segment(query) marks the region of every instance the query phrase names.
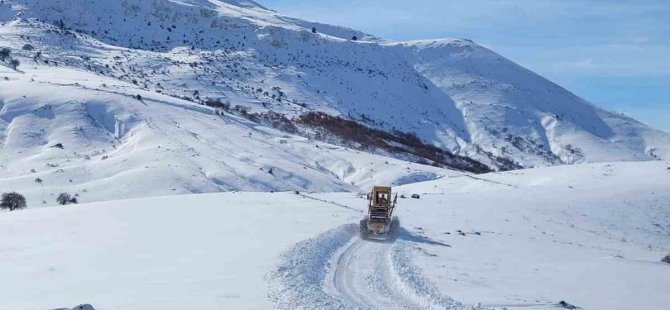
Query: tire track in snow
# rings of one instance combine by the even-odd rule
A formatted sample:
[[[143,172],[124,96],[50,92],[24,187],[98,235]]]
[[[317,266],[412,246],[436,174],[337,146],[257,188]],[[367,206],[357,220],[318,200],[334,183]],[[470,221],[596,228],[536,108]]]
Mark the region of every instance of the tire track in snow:
[[[331,295],[337,297],[345,303],[349,309],[422,309],[419,305],[410,299],[405,293],[400,291],[395,283],[396,277],[394,276],[390,256],[392,245],[387,243],[366,241],[355,237],[339,254],[334,257],[336,261],[327,281],[324,285],[325,290]]]
[[[385,242],[359,239],[357,224],[347,224],[331,230],[313,238],[297,243],[281,255],[280,260],[275,269],[268,274],[267,279],[270,285],[269,298],[281,309],[358,309],[362,310],[377,309],[480,309],[472,306],[466,306],[448,297],[442,295],[436,287],[421,275],[421,270],[411,262],[411,236],[404,236],[407,232],[401,229],[393,239]]]
[[[358,229],[357,225],[351,224],[341,226],[314,237],[295,244],[280,256],[280,260],[275,269],[270,272],[267,277],[269,284],[269,297],[279,309],[347,309],[340,300],[329,295],[321,288],[326,277],[329,260],[338,249],[346,245],[352,237],[356,235]]]

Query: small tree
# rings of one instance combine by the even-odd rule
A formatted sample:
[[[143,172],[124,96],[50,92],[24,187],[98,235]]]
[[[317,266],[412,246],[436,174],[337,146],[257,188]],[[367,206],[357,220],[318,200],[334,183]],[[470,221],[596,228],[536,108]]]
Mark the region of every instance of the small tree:
[[[70,195],[70,194],[63,192],[62,194],[61,192],[57,198],[57,203],[61,205],[67,205],[71,203],[72,198]]]
[[[4,48],[0,48],[0,60],[4,62],[6,59],[10,57],[11,51],[9,48],[3,47]]]
[[[19,60],[15,59],[11,59],[9,63],[9,65],[12,69],[16,70],[17,68],[20,64]]]
[[[61,30],[66,30],[66,27],[62,19],[59,20],[55,22],[56,27],[57,27]]]
[[[8,193],[3,193],[0,199],[0,209],[6,209],[12,211],[26,208],[27,206],[26,200],[24,196],[18,193],[14,192]]]

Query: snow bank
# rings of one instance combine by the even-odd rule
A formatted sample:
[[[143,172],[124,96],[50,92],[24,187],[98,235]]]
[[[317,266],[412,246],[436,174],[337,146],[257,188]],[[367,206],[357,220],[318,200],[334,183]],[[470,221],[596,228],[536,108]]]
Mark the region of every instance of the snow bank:
[[[298,243],[282,254],[276,268],[268,275],[270,286],[270,299],[281,309],[346,309],[345,304],[341,301],[327,294],[323,289],[323,285],[328,269],[329,260],[336,251],[349,242],[358,231],[358,227],[353,224],[347,224],[331,230],[313,238]]]
[[[393,274],[397,275],[396,283],[402,290],[406,291],[408,296],[413,296],[419,304],[423,305],[427,309],[482,309],[478,307],[466,306],[450,298],[443,295],[436,286],[424,277],[420,268],[415,265],[412,260],[411,242],[402,240],[398,240],[392,248],[391,257],[391,265],[394,271]]]

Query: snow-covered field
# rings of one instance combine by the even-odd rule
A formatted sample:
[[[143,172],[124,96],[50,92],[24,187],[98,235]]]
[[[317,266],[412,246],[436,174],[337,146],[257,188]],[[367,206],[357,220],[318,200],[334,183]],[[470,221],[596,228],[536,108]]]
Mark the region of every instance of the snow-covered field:
[[[665,309],[670,302],[670,266],[659,262],[670,250],[670,173],[667,162],[634,162],[543,168],[475,176],[463,175],[396,187],[401,194],[421,194],[421,199],[399,199],[397,237],[387,242],[362,241],[357,234],[357,224],[366,201],[355,193],[227,193],[174,196],[102,202],[75,206],[41,208],[0,214],[0,275],[0,309],[50,309],[90,302],[97,310],[136,309],[351,309],[470,308],[551,309],[562,300],[585,309]]]

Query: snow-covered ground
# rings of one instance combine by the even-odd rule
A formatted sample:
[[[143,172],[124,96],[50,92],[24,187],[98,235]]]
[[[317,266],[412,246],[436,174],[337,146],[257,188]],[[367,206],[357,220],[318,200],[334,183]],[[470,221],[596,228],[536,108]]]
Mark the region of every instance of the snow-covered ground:
[[[286,17],[248,0],[0,0],[0,47],[11,48],[11,58],[21,61],[15,71],[7,61],[0,61],[0,192],[19,191],[28,199],[28,210],[0,213],[0,309],[51,309],[89,303],[99,310],[140,309],[419,309],[554,308],[561,300],[585,309],[665,309],[670,303],[670,267],[658,261],[670,251],[670,167],[670,135],[619,114],[603,110],[470,40],[438,40],[390,42],[356,30]],[[360,146],[296,121],[310,111],[338,116],[398,135],[412,133],[454,161],[454,152],[498,169],[605,162],[477,175],[413,163],[429,157],[389,151],[373,141]],[[400,199],[396,232],[388,242],[361,241],[356,230],[366,202],[358,192],[383,184],[391,185],[403,195],[420,194],[421,199]],[[60,192],[74,194],[83,205],[55,207]]]
[[[669,302],[670,266],[659,262],[670,250],[670,170],[664,162],[632,162],[544,168],[480,175],[461,175],[396,187],[401,194],[421,194],[421,199],[399,199],[397,235],[388,242],[360,241],[356,230],[366,201],[355,193],[298,194],[294,193],[225,193],[143,198],[0,213],[0,275],[0,309],[51,309],[89,302],[99,310],[132,309],[206,309],[223,308],[246,309],[392,309],[425,308],[446,309],[489,308],[551,309],[562,300],[585,309],[665,309]]]

